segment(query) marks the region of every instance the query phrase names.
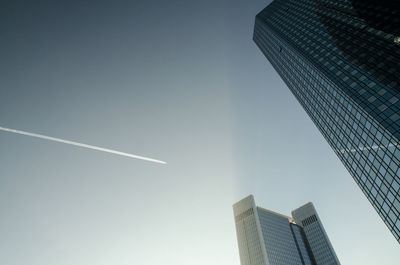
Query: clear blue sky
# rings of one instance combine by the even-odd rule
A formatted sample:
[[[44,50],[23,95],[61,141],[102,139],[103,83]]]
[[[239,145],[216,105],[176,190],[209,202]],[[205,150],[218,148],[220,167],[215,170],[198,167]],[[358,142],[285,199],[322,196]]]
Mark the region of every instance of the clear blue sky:
[[[206,1],[105,1],[76,1],[4,1],[0,2],[0,125],[153,157],[167,161],[169,165],[163,166],[31,138],[0,132],[0,263],[10,265],[99,265],[114,264],[169,265],[198,264],[239,265],[239,260],[231,205],[251,192],[259,205],[286,214],[303,203],[313,201],[342,264],[397,265],[400,258],[400,247],[300,106],[252,41],[253,18],[269,1],[210,0]]]

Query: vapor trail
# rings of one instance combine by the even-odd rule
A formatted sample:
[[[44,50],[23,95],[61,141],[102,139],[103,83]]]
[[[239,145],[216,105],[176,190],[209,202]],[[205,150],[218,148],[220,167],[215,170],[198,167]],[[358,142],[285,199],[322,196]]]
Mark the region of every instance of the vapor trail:
[[[66,144],[85,148],[99,151],[118,155],[147,161],[162,164],[167,164],[166,162],[159,160],[151,158],[136,155],[118,151],[110,149],[100,147],[72,141],[62,139],[48,136],[29,132],[2,127],[0,127],[0,131],[2,131],[23,135],[38,138],[47,140]]]

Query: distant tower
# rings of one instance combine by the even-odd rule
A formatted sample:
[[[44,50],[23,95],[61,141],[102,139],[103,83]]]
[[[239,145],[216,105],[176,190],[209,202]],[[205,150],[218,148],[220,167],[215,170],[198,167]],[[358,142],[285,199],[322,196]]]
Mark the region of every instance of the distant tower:
[[[256,206],[253,196],[251,195],[236,203],[233,207],[240,255],[241,265],[340,265],[340,264],[316,212],[311,202],[293,212],[293,218],[261,208]]]
[[[314,257],[317,264],[340,264],[340,263],[327,236],[323,226],[314,207],[312,203],[307,203],[307,204],[291,212],[296,223],[301,226],[308,241],[309,245]]]
[[[395,237],[400,243],[400,18],[400,0],[275,0],[256,16],[253,40],[279,74],[350,173]]]

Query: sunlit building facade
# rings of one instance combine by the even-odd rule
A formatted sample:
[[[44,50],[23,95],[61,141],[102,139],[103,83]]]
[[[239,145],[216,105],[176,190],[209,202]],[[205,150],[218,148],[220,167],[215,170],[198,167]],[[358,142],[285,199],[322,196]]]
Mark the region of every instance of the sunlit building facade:
[[[250,195],[237,203],[233,206],[239,249],[241,265],[341,265],[329,240],[313,205],[309,203],[292,212],[293,218],[256,206],[253,196]]]
[[[255,17],[254,41],[279,74],[338,156],[395,237],[400,243],[400,62],[400,2],[396,0],[275,0]]]

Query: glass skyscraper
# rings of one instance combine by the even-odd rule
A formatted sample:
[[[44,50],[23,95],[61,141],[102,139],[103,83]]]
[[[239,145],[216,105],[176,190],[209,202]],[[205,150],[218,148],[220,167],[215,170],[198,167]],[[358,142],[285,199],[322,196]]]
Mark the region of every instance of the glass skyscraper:
[[[275,0],[255,17],[254,41],[276,70],[318,128],[396,238],[400,243],[400,61],[400,0]]]
[[[293,218],[256,206],[253,196],[251,195],[236,203],[233,207],[240,255],[241,265],[341,265],[328,238],[313,205],[309,203],[297,209],[292,212]]]

